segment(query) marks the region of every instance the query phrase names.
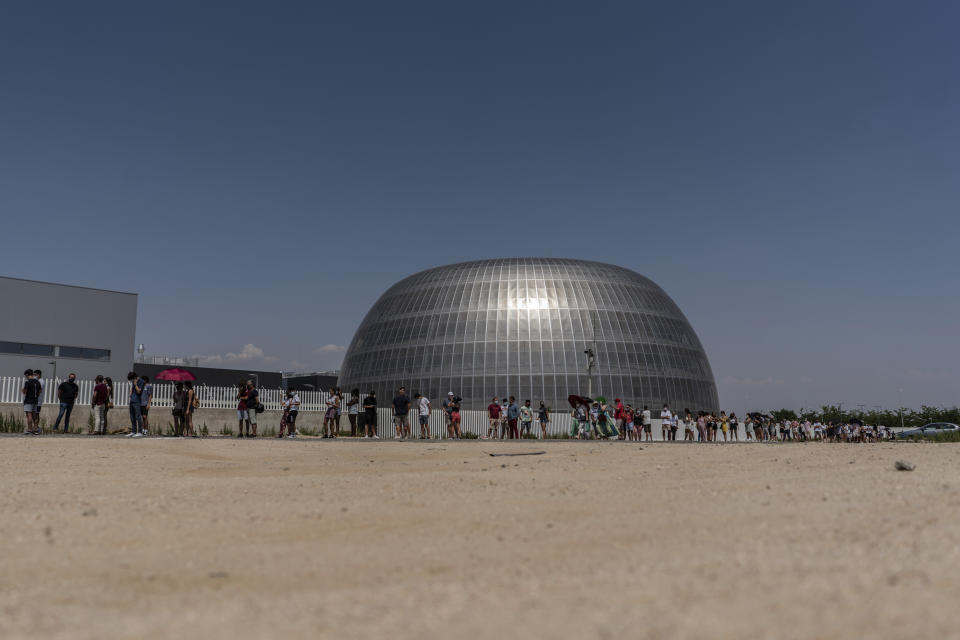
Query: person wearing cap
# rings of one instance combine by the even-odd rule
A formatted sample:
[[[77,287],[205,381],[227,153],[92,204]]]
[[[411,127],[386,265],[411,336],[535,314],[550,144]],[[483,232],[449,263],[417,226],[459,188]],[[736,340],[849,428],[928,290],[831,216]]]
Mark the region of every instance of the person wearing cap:
[[[432,410],[432,405],[429,399],[424,395],[417,393],[414,396],[414,402],[418,409],[420,430],[420,439],[430,439],[429,421]]]
[[[627,438],[627,431],[625,428],[625,410],[624,405],[620,398],[615,398],[615,404],[614,415],[615,425],[619,434],[618,439],[623,440]]]
[[[447,416],[448,420],[448,437],[452,439],[461,439],[460,424],[460,398],[456,397],[452,391],[450,391],[443,403],[443,409]]]

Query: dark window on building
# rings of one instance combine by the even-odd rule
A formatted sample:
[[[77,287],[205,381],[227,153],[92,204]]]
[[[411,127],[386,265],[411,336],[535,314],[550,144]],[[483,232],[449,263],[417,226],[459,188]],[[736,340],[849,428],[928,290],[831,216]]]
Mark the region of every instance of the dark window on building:
[[[47,356],[53,356],[54,352],[54,345],[48,345],[24,343],[22,346],[22,353],[26,355]]]
[[[110,350],[102,349],[67,346],[59,346],[59,357],[97,360],[101,360],[105,361],[110,359]]]
[[[4,342],[0,341],[0,353],[17,354],[21,353],[21,343],[8,342]]]

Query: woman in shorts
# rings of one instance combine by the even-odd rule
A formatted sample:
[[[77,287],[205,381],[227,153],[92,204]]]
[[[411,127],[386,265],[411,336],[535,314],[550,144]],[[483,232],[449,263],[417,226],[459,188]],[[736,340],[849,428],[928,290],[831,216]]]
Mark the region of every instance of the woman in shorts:
[[[335,437],[334,432],[337,421],[337,411],[339,404],[339,398],[335,388],[330,388],[328,398],[326,401],[327,408],[324,416],[323,429],[323,438],[329,438]]]
[[[540,401],[538,409],[538,420],[540,424],[541,432],[541,438],[546,440],[547,434],[547,428],[550,421],[549,415],[549,411],[544,402]]]
[[[350,425],[350,436],[355,438],[358,434],[358,419],[360,403],[360,394],[359,389],[356,388],[351,391],[351,398],[346,404],[348,413],[348,417]]]

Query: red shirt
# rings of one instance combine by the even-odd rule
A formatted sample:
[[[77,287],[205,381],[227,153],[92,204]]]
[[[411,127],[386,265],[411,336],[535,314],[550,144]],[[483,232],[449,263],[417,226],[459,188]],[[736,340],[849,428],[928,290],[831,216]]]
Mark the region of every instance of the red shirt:
[[[98,383],[93,390],[93,405],[106,405],[109,400],[109,389],[105,383]]]
[[[615,419],[625,419],[624,405],[622,403],[618,403],[616,407],[615,414]]]
[[[492,419],[496,419],[500,417],[501,411],[501,406],[495,403],[491,403],[487,408],[489,417]]]

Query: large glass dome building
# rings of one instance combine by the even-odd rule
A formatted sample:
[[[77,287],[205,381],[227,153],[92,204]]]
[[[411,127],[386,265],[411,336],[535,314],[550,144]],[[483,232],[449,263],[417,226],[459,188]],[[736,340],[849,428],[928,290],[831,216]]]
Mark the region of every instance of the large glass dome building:
[[[634,404],[656,407],[666,402],[675,408],[717,410],[718,396],[708,358],[691,325],[671,298],[653,281],[625,268],[591,261],[545,258],[509,258],[474,261],[433,268],[407,277],[389,288],[366,314],[346,353],[338,384],[345,389],[375,390],[380,398],[391,399],[399,385],[439,402],[450,390],[464,398],[464,409],[484,409],[493,396],[511,395],[537,403],[542,399],[553,409],[566,409],[569,394],[619,397]],[[595,353],[594,366],[589,368],[587,349]]]

